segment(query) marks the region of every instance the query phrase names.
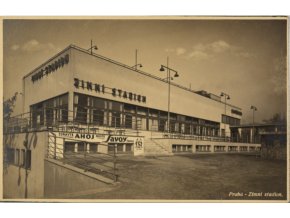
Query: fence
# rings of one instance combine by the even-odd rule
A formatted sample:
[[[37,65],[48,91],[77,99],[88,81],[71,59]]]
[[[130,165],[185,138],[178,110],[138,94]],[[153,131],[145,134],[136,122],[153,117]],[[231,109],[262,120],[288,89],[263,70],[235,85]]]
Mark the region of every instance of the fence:
[[[61,137],[57,136],[53,132],[49,132],[48,139],[49,143],[48,144],[46,155],[47,158],[58,160],[63,162],[63,164],[69,164],[82,169],[86,172],[90,172],[104,176],[112,179],[116,182],[118,180],[117,167],[117,163],[116,148],[114,147],[112,155],[104,152],[100,152],[89,150],[88,147],[89,146],[87,142],[81,140],[77,140],[73,139],[77,146],[83,145],[83,150],[77,150],[76,152],[72,151],[67,151],[65,145],[65,139]],[[107,144],[103,146],[110,146]]]
[[[71,132],[96,133],[106,133],[120,135],[139,135],[141,130],[151,132],[151,138],[161,138],[189,139],[207,141],[222,141],[231,142],[235,140],[229,137],[207,135],[187,134],[180,132],[176,132],[176,131],[168,133],[166,125],[161,132],[159,124],[153,124],[147,127],[147,121],[141,117],[137,117],[127,113],[121,112],[116,115],[116,112],[111,111],[101,114],[94,114],[80,111],[76,112],[67,110],[62,108],[45,108],[45,110],[40,113],[36,112],[32,114],[31,112],[22,114],[21,115],[5,119],[4,124],[4,133],[16,133],[23,132],[47,130]]]

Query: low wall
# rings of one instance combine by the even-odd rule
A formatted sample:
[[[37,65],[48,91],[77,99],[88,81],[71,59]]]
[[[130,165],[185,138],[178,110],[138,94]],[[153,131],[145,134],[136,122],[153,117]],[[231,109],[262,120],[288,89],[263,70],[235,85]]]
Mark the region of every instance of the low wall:
[[[172,152],[172,145],[190,145],[193,147],[192,148],[191,152],[194,153],[198,152],[199,153],[201,152],[196,151],[196,145],[209,145],[210,147],[210,151],[207,152],[214,152],[214,146],[225,146],[225,151],[223,152],[229,152],[229,146],[237,147],[244,146],[248,147],[248,151],[249,151],[249,147],[255,147],[260,148],[261,146],[261,144],[242,143],[230,142],[224,142],[206,141],[202,141],[187,139],[163,139],[159,138],[161,139],[154,139],[155,142],[162,146],[167,148],[168,150]],[[238,151],[235,152],[239,152],[239,149]]]
[[[3,177],[3,199],[22,199],[26,198],[33,199],[39,199],[43,198],[44,188],[44,159],[48,141],[48,132],[29,132],[23,133],[7,134],[3,135],[4,156]],[[29,169],[19,163],[21,162],[25,162],[26,158],[22,152],[28,151],[27,150],[31,151],[31,156],[30,160],[31,165]],[[11,152],[15,153],[9,159],[9,152],[11,156]],[[21,152],[16,155],[16,151],[21,151]]]
[[[72,198],[75,196],[79,196],[83,194],[93,193],[102,191],[110,189],[114,187],[114,182],[111,180],[95,174],[87,172],[86,173],[82,170],[72,166],[63,164],[59,161],[52,160],[46,159],[44,165],[45,169],[44,182],[45,180],[44,191],[44,196],[47,198]]]

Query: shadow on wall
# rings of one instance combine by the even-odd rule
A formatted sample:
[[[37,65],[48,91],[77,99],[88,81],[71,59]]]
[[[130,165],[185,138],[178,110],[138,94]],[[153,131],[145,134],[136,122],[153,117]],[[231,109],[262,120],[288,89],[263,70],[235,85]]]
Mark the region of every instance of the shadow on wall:
[[[28,180],[29,172],[30,172],[28,168],[27,161],[28,150],[32,150],[36,148],[38,140],[37,133],[35,132],[26,132],[28,133],[15,134],[17,133],[8,134],[4,135],[3,139],[4,141],[4,145],[3,149],[4,154],[3,163],[3,171],[4,175],[8,175],[8,167],[10,164],[18,167],[18,173],[17,184],[19,188],[21,185],[22,177],[21,170],[23,169],[25,170],[24,187],[25,191],[24,192],[24,198],[28,198]],[[20,157],[20,153],[16,153],[16,149],[19,149],[24,150],[23,156]],[[19,137],[24,134],[25,134],[24,138],[21,143],[18,138]],[[10,153],[13,152],[13,154]]]

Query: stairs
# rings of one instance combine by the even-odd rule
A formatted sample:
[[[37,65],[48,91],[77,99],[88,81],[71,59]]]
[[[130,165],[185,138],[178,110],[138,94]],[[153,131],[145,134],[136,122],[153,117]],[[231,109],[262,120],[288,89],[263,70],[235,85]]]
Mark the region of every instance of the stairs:
[[[149,138],[145,138],[145,146],[144,148],[145,156],[170,156],[174,154],[167,148],[161,144],[160,144],[153,139]]]

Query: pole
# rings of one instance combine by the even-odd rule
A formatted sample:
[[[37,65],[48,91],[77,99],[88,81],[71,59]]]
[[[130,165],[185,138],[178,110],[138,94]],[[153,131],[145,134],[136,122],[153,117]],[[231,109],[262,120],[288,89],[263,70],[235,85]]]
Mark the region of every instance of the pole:
[[[113,168],[114,172],[115,182],[117,182],[116,167],[116,154],[117,144],[115,144],[114,147],[114,153]]]
[[[56,145],[57,147],[56,140],[56,135],[55,134],[53,135],[54,139],[54,153],[53,158],[56,159],[57,155],[56,153],[57,151]]]
[[[171,84],[170,71],[168,67],[170,66],[168,66],[169,64],[169,57],[167,57],[167,70],[168,86],[168,134],[170,134],[170,86]]]
[[[92,51],[93,43],[91,39],[91,48],[90,46],[91,50],[90,48],[91,52],[91,56],[93,53]]]
[[[224,128],[224,137],[226,140],[226,100],[227,98],[225,94],[225,115]]]
[[[138,50],[136,48],[135,53],[135,70],[137,70],[137,60]]]
[[[252,111],[253,109],[253,120],[252,133],[252,142],[253,144],[255,140],[254,139],[254,116],[255,108],[253,107]]]
[[[254,112],[255,110],[253,108],[253,128],[254,126]]]

